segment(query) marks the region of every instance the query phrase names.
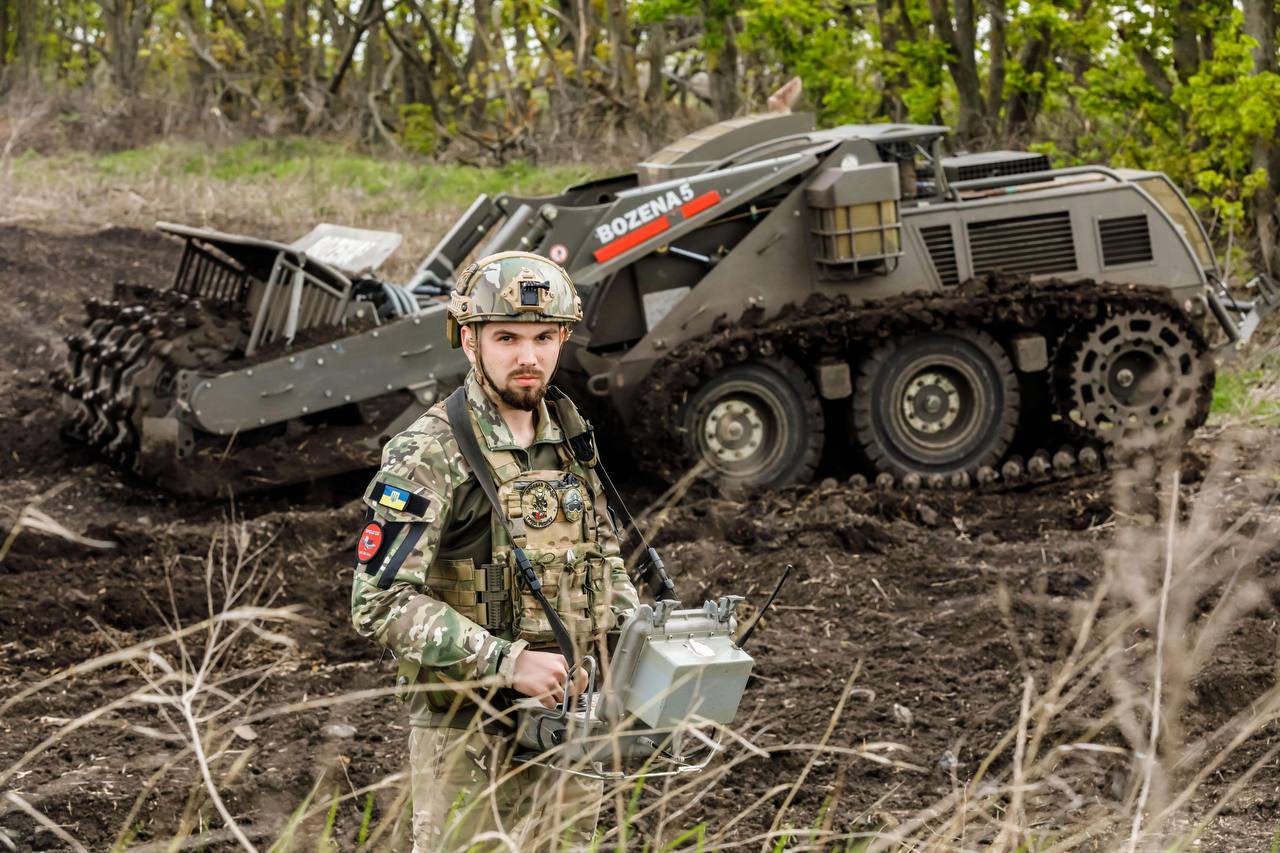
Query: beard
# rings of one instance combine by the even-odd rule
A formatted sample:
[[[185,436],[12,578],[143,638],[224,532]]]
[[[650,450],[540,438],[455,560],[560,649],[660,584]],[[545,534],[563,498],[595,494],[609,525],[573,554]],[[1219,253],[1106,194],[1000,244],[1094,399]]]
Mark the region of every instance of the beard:
[[[496,389],[499,397],[504,403],[512,408],[523,411],[535,411],[543,401],[547,390],[547,382],[545,376],[539,372],[517,372],[509,375],[505,383]],[[539,384],[526,387],[510,385],[514,380],[523,377],[532,377],[540,380]]]

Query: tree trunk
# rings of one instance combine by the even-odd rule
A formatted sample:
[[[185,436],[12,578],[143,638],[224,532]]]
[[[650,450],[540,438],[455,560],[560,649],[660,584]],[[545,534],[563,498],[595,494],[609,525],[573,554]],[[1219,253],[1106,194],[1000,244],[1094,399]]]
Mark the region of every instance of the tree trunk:
[[[984,132],[983,101],[975,56],[976,32],[972,0],[956,0],[954,26],[947,0],[929,0],[930,13],[938,36],[949,49],[951,54],[948,66],[957,90],[959,111],[956,133],[962,143],[971,144],[980,140]]]
[[[987,85],[987,104],[986,111],[993,121],[998,120],[1004,99],[1007,9],[1006,0],[987,0],[990,24],[989,47],[989,67]]]
[[[340,58],[327,88],[330,96],[336,95],[342,85],[343,79],[350,67],[358,47],[370,26],[376,22],[374,10],[374,5],[377,0],[363,0],[358,15],[356,23],[348,37],[343,53]]]
[[[876,0],[876,9],[879,26],[881,51],[887,57],[897,57],[899,53],[899,45],[903,35],[900,19],[901,14],[894,0]],[[907,87],[906,71],[899,65],[894,71],[884,77],[880,102],[876,113],[894,122],[900,122],[906,120],[906,108],[900,93]]]
[[[1268,181],[1256,191],[1251,201],[1257,230],[1261,262],[1269,275],[1280,267],[1280,248],[1277,244],[1277,197],[1280,192],[1280,150],[1275,143],[1276,135],[1280,133],[1280,121],[1273,132],[1254,141],[1252,149],[1252,166],[1254,170],[1263,169],[1268,173]],[[1255,74],[1276,74],[1278,70],[1276,52],[1276,9],[1270,0],[1244,0],[1244,31],[1258,43],[1253,52]]]
[[[0,0],[0,88],[4,82],[4,70],[8,63],[8,51],[10,20],[8,0]]]
[[[300,100],[300,71],[301,61],[298,36],[298,0],[285,0],[282,10],[281,27],[281,50],[280,73],[282,91],[286,110],[300,120],[302,112]],[[301,127],[300,121],[294,127]]]
[[[1175,70],[1180,80],[1185,84],[1198,69],[1201,59],[1201,55],[1196,17],[1197,5],[1196,0],[1178,0],[1177,9],[1173,16],[1173,41],[1172,48]]]
[[[727,13],[716,13],[714,0],[702,0],[705,24],[707,28],[706,49],[711,100],[717,117],[722,120],[735,116],[742,105],[738,88],[738,71],[739,51],[737,42],[739,2],[732,2]]]
[[[638,99],[638,93],[635,63],[636,46],[633,34],[628,22],[627,7],[625,0],[606,0],[609,45],[611,50],[611,64],[612,86],[618,95],[624,99],[633,101]]]
[[[13,53],[17,63],[16,82],[29,83],[37,79],[39,70],[38,66],[40,53],[39,49],[37,15],[37,5],[33,2],[18,1],[17,6],[15,41]]]
[[[667,43],[667,32],[665,23],[658,22],[650,25],[647,32],[646,56],[648,64],[648,77],[644,94],[648,129],[652,135],[660,135],[665,129],[665,116],[664,105],[666,97],[666,90],[663,72],[665,66]]]
[[[1012,143],[1024,141],[1032,135],[1033,127],[1043,102],[1043,88],[1038,88],[1031,91],[1018,91],[1011,94],[1005,108],[1005,126],[1004,135],[1007,142]],[[1050,34],[1041,26],[1028,40],[1019,55],[1019,64],[1023,70],[1025,79],[1045,70],[1047,58],[1051,53]]]

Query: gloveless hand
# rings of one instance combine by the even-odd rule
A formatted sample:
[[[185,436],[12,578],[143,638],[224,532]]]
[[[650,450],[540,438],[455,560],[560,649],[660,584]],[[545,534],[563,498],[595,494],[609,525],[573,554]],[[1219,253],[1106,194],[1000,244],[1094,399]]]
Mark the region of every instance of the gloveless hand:
[[[565,685],[568,675],[568,665],[563,655],[552,652],[540,652],[526,649],[517,656],[513,670],[512,687],[521,694],[537,698],[544,707],[553,709],[563,698]],[[587,673],[579,667],[570,688],[570,695],[579,695],[587,687]]]

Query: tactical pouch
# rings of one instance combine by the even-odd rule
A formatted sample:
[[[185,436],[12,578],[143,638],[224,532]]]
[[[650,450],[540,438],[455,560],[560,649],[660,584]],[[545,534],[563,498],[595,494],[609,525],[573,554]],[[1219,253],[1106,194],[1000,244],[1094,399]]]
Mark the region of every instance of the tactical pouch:
[[[539,575],[543,591],[556,610],[577,645],[586,644],[595,633],[588,587],[590,572],[587,560],[578,559],[570,565],[565,562],[565,555],[552,551],[526,552]],[[544,646],[555,642],[553,630],[539,602],[517,575],[519,597],[516,627],[520,638],[526,640],[532,646]]]
[[[587,614],[592,626],[592,634],[597,635],[610,630],[614,627],[613,613],[609,605],[612,595],[608,562],[603,555],[593,549],[579,559],[579,569],[587,599]]]
[[[497,634],[511,623],[512,611],[511,588],[511,570],[509,566],[499,563],[486,564],[477,569],[471,559],[438,560],[432,564],[426,580],[431,595],[449,605],[463,616]]]

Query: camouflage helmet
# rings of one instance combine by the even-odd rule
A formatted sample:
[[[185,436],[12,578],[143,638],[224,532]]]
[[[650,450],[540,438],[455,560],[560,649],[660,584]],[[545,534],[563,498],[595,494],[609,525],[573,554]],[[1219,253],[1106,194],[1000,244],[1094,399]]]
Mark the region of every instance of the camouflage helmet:
[[[468,266],[458,278],[458,283],[452,293],[446,320],[447,335],[453,348],[461,347],[460,326],[491,321],[557,323],[573,326],[582,319],[581,301],[566,271],[550,260],[529,252],[509,251],[486,256]]]

